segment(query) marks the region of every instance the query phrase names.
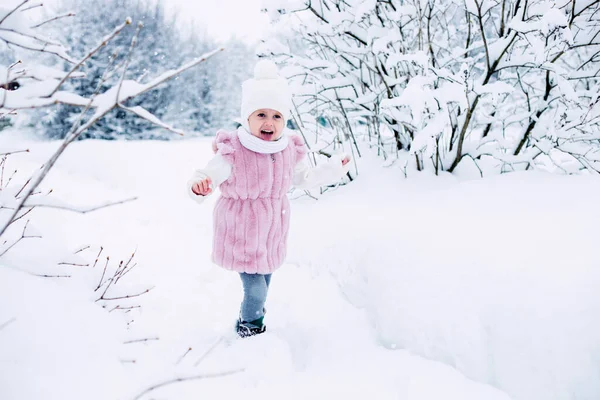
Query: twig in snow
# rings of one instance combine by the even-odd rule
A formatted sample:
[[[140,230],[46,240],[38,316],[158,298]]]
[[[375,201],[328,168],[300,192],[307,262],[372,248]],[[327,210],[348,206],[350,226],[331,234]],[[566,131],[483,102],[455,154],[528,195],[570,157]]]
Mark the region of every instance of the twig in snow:
[[[157,337],[153,337],[151,338],[147,338],[131,340],[123,342],[123,344],[142,343],[150,341],[156,341],[161,340]]]
[[[25,150],[20,150],[12,151],[8,152],[0,153],[0,156],[5,156],[19,153],[28,152],[31,150],[27,149],[23,149]]]
[[[119,280],[128,273],[136,266],[139,264],[135,263],[128,269],[121,274],[120,274],[118,278],[117,278],[115,283],[118,283]]]
[[[176,365],[178,365],[188,353],[192,351],[192,347],[189,347],[185,353],[180,357],[176,363]]]
[[[98,284],[98,285],[94,291],[97,291],[103,284],[103,282],[106,271],[110,259],[107,255],[105,266],[99,283]],[[98,257],[100,254],[99,252]],[[102,251],[101,249],[100,253]],[[97,259],[96,260],[97,262]]]
[[[154,287],[147,289],[144,291],[136,294],[123,296],[111,298],[106,298],[102,297],[96,300],[97,301],[102,300],[109,301],[114,300],[127,299],[140,296],[145,294],[152,290]]]
[[[91,247],[88,245],[87,245],[81,248],[74,252],[76,253],[73,254],[77,254],[83,251],[88,249],[89,248]]]
[[[195,367],[197,366],[212,353],[217,346],[224,340],[224,336],[221,336],[218,340],[213,343],[205,353],[198,359],[194,365]]]
[[[14,318],[12,318],[5,322],[0,325],[0,331],[4,329],[8,326],[16,321],[16,318],[12,317]]]
[[[116,278],[115,283],[116,285],[121,278],[121,277],[125,275],[132,269],[137,265],[137,263],[130,267],[128,271],[127,269],[129,266],[135,255],[137,250],[133,252],[121,271]]]
[[[141,308],[141,306],[139,305],[132,306],[122,307],[119,305],[117,305],[109,311],[109,313],[116,310],[128,310],[125,312],[128,312],[132,310],[132,309]]]
[[[100,256],[103,250],[103,248],[101,245],[99,252],[96,257],[96,258],[92,267],[93,269],[96,266]]]
[[[131,262],[136,254],[137,249],[131,255],[125,264],[122,259],[114,273],[112,277],[107,279],[106,282],[103,282],[107,267],[108,263],[108,258],[102,275],[101,280],[98,286],[95,290],[96,291],[102,286],[106,283],[108,283],[104,291],[98,300],[96,301],[104,299],[110,288],[113,284],[117,284],[119,280],[138,264],[137,263],[130,267]]]
[[[32,207],[30,208],[22,214],[14,219],[13,222],[14,223],[23,218],[31,212],[34,208],[35,207]]]
[[[24,239],[33,238],[41,238],[41,236],[35,235],[30,236],[26,235],[26,231],[29,221],[29,219],[25,224],[23,231],[21,235],[15,242],[10,245],[1,253],[0,254],[0,258],[3,256],[11,249],[22,240]]]
[[[70,275],[57,275],[39,274],[32,274],[32,275],[40,277],[49,278],[69,278],[72,276]]]
[[[199,380],[212,378],[223,377],[239,373],[244,371],[246,369],[238,369],[234,370],[218,373],[208,374],[203,374],[189,377],[177,378],[167,381],[161,383],[153,386],[147,389],[135,397],[133,400],[139,400],[145,395],[155,390],[172,384],[194,380]]]
[[[90,265],[88,264],[81,264],[66,262],[59,262],[58,265],[64,265],[75,266],[79,266],[86,267]]]
[[[18,197],[21,193],[28,185],[31,181],[32,178],[31,177],[27,179],[27,180],[23,185],[19,191],[15,194],[15,198],[19,198]],[[33,194],[34,188],[32,191],[31,189],[31,194],[29,195]],[[16,211],[15,209],[15,215],[17,211],[18,213],[18,206]]]
[[[98,300],[103,299],[106,294],[110,288],[113,283],[115,283],[116,277],[118,277],[119,273],[120,273],[120,269],[123,263],[121,260],[115,272],[112,277],[107,279],[108,284],[107,285],[104,291]]]
[[[14,170],[11,176],[9,176],[7,182],[6,180],[6,185],[4,185],[5,188],[8,187],[8,186],[13,179],[17,173],[17,170]],[[4,165],[2,165],[2,174],[4,178]]]

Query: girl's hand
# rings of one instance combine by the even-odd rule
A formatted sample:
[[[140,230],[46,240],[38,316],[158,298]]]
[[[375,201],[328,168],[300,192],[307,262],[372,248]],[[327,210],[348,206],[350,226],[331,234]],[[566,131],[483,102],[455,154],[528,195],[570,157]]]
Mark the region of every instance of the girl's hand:
[[[212,181],[210,177],[209,177],[197,182],[192,185],[192,192],[197,195],[200,195],[205,196],[211,193],[212,193]]]
[[[343,159],[342,160],[342,166],[344,166],[350,162],[351,161],[351,157],[349,155],[345,155]]]

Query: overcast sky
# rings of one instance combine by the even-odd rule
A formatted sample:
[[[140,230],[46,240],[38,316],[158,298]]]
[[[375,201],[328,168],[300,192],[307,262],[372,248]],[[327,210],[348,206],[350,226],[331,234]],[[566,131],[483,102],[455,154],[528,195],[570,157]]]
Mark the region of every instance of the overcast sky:
[[[166,0],[167,4],[179,8],[184,12],[181,15],[185,18],[190,18],[195,20],[200,26],[205,28],[207,32],[218,40],[225,40],[234,35],[245,39],[249,41],[256,41],[264,30],[268,21],[266,16],[261,14],[260,11],[262,0]]]

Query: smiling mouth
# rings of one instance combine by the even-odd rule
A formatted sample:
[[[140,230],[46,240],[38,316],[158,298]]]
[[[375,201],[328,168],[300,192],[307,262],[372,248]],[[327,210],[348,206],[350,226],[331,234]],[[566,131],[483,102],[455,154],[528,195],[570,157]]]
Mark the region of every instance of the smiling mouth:
[[[275,132],[272,130],[262,130],[260,131],[262,134],[271,135]]]

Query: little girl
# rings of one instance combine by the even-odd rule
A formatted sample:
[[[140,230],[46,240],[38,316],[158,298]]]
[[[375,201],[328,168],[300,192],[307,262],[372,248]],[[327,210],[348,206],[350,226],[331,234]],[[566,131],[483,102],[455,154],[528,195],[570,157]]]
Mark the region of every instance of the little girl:
[[[301,137],[283,132],[291,107],[291,92],[285,79],[279,77],[277,67],[270,60],[258,61],[254,71],[254,78],[242,83],[241,126],[236,132],[219,131],[213,144],[216,155],[204,169],[197,170],[188,184],[188,192],[199,204],[219,186],[221,193],[214,210],[214,230],[212,259],[219,266],[239,273],[243,285],[244,297],[239,318],[236,325],[238,336],[247,337],[265,332],[266,327],[263,321],[265,310],[264,306],[272,274],[285,261],[290,214],[290,206],[287,194],[291,186],[303,189],[338,182],[347,171],[349,156],[332,156],[327,163],[312,169],[306,157],[307,149]]]

